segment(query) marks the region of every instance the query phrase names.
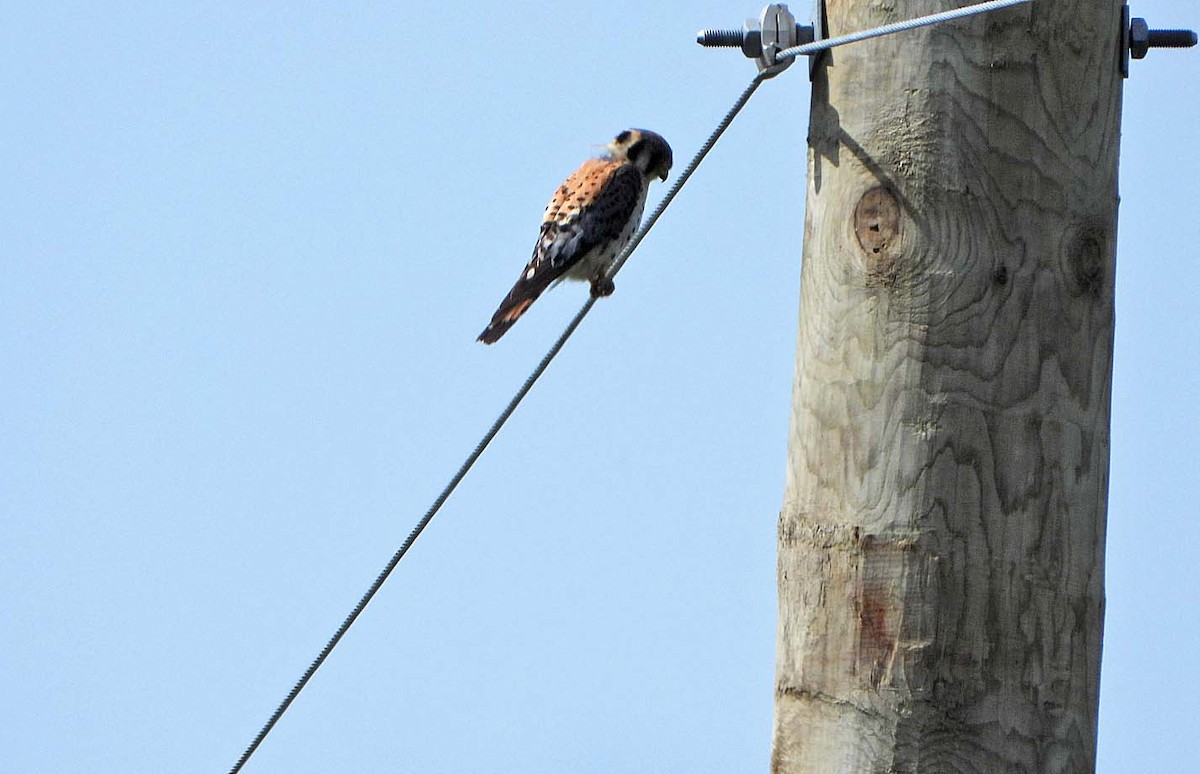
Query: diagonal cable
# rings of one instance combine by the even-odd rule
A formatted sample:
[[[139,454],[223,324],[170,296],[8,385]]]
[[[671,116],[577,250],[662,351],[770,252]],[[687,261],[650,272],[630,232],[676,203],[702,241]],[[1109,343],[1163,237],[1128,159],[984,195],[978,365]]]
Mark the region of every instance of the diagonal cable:
[[[590,296],[463,463],[354,607],[242,754],[229,773],[236,774],[240,771],[382,586],[400,561],[482,454],[594,305],[596,299]],[[755,91],[769,75],[761,73],[753,79],[686,167],[649,217],[616,258],[607,275],[610,279],[616,275]]]

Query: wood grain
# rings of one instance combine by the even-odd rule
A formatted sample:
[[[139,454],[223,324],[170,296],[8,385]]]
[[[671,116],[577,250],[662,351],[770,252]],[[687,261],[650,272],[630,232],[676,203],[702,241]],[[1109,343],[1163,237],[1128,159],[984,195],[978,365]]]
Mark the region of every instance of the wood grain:
[[[1103,610],[1103,557],[1107,491],[1121,81],[1118,66],[1119,0],[1037,0],[1031,5],[834,49],[813,85],[800,318],[785,499],[779,522],[779,624],[773,772],[1072,772],[1093,770]],[[955,4],[937,0],[827,0],[832,35],[947,9]]]

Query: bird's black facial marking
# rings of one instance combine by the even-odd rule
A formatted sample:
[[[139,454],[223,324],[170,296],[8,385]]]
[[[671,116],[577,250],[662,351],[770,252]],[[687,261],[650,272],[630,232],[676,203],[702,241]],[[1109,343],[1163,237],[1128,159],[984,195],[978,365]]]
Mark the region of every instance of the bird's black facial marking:
[[[616,144],[621,144],[629,140],[631,133],[628,129],[619,133],[615,139]]]
[[[637,162],[638,157],[648,150],[646,141],[640,140],[630,145],[627,151],[627,156],[631,162]]]

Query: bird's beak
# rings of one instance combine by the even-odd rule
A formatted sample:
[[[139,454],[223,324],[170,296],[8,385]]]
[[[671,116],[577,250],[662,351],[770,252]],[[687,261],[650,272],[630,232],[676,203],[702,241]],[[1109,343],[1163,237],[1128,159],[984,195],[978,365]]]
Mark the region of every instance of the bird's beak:
[[[665,182],[667,179],[669,175],[669,171],[663,171],[659,176],[661,181]]]

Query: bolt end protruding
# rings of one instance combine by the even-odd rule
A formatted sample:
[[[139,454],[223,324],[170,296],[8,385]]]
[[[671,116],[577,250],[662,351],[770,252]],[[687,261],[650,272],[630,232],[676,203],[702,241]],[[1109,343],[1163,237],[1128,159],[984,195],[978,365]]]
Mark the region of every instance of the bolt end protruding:
[[[1197,45],[1198,40],[1196,32],[1188,29],[1152,29],[1148,31],[1149,48],[1189,48]]]
[[[704,29],[697,34],[697,44],[708,47],[727,47],[742,48],[744,35],[742,30]]]
[[[1187,48],[1197,45],[1197,36],[1195,32],[1187,29],[1151,29],[1144,18],[1135,17],[1130,20],[1128,38],[1129,54],[1134,59],[1144,59],[1150,48]]]

